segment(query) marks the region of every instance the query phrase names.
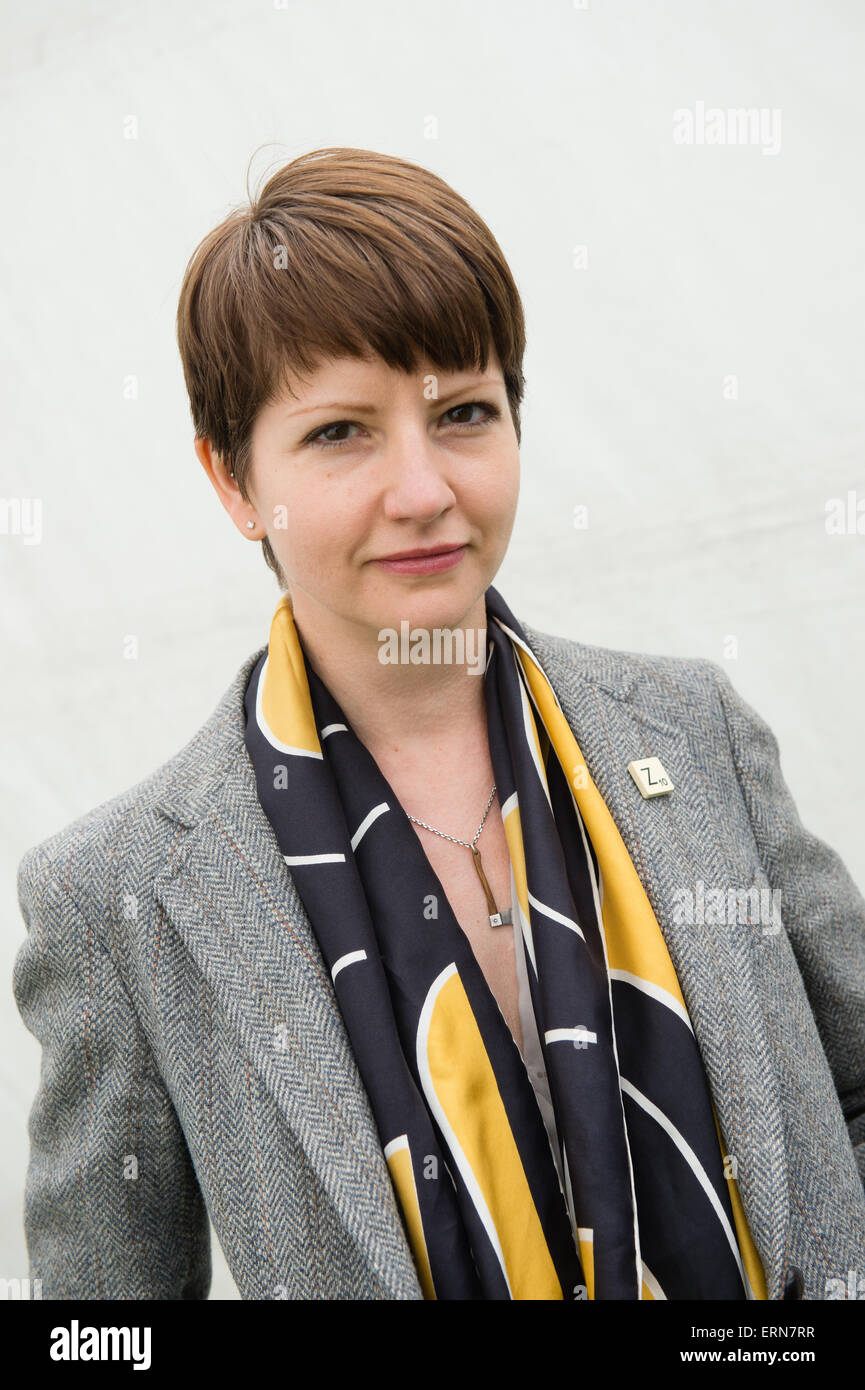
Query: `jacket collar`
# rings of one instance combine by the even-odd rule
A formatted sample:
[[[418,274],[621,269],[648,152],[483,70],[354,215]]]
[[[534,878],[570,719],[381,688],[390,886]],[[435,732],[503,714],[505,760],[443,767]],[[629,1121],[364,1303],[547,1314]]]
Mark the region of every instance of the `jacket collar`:
[[[260,802],[244,739],[244,691],[262,647],[245,661],[208,721],[171,763],[156,808],[188,831],[154,882],[154,892],[233,1022],[252,1063],[296,1134],[338,1214],[391,1298],[419,1297],[419,1284],[370,1106],[316,938]],[[755,958],[760,946],[755,932],[675,923],[676,888],[691,889],[698,878],[709,884],[747,883],[748,862],[727,859],[713,825],[726,809],[709,803],[705,777],[677,720],[672,690],[668,711],[656,688],[641,706],[640,657],[544,634],[522,623],[527,640],[544,668],[589,768],[640,875],[670,951],[706,1068],[727,1152],[736,1156],[743,1207],[766,1274],[768,1298],[780,1297],[789,1208],[781,1110],[773,1064],[756,1001]],[[675,784],[673,796],[644,801],[626,770],[629,761],[652,754],[659,756]]]

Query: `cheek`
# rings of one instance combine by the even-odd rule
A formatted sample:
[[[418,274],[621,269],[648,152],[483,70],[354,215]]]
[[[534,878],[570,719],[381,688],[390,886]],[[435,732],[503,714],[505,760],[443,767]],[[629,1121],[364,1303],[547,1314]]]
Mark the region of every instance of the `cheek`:
[[[504,528],[510,526],[517,505],[519,493],[519,467],[517,462],[507,461],[499,461],[496,467],[490,470],[486,476],[482,487],[478,487],[473,493],[472,504],[473,511],[483,525],[484,517],[488,526]]]
[[[338,500],[325,486],[318,484],[308,489],[295,489],[290,496],[284,495],[281,500],[284,507],[279,513],[282,520],[275,519],[275,542],[296,569],[321,572],[333,568],[335,559],[353,544],[358,528],[358,508],[346,506],[344,497]]]

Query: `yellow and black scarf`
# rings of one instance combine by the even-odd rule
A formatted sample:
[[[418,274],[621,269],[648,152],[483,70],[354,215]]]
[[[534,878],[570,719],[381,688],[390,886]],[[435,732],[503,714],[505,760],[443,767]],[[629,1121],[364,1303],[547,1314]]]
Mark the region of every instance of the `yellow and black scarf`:
[[[688,1013],[662,933],[618,830],[591,778],[554,692],[516,619],[493,586],[486,591],[488,660],[483,676],[491,757],[511,863],[511,897],[525,1039],[525,1062],[414,829],[384,776],[305,657],[287,594],[279,600],[266,651],[252,671],[245,696],[247,746],[260,798],[319,942],[375,1118],[426,1299],[765,1299],[765,1280],[733,1179],[726,1177],[716,1118]]]

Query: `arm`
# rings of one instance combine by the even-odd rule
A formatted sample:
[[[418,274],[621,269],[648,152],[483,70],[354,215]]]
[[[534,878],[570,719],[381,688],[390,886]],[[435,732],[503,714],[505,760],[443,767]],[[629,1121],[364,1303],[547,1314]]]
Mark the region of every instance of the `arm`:
[[[784,924],[798,964],[839,1097],[861,1176],[865,1182],[865,901],[837,853],[804,827],[781,771],[777,740],[768,725],[738,694],[720,665],[710,663],[717,679],[741,789],[751,821],[762,865],[773,888],[780,889]]]
[[[210,1236],[206,1210],[179,1122],[134,1008],[109,955],[47,864],[28,874],[30,855],[19,865],[18,896],[28,935],[16,954],[12,987],[23,1022],[42,1044],[41,1078],[28,1123],[31,1145],[24,1197],[24,1223],[30,1260],[30,1279],[41,1279],[43,1299],[205,1299],[211,1280]]]

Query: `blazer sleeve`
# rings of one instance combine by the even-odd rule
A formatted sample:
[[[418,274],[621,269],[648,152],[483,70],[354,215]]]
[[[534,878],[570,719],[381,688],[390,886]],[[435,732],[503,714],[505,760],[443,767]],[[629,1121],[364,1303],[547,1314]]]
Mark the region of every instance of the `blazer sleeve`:
[[[212,1277],[209,1222],[181,1127],[130,998],[105,947],[46,861],[30,876],[30,853],[19,865],[18,895],[28,935],[16,954],[12,988],[22,1020],[42,1046],[40,1081],[29,1119],[30,1154],[24,1193],[24,1224],[30,1263],[30,1281],[41,1280],[42,1299],[146,1300],[207,1299]]]
[[[865,901],[837,852],[804,827],[781,770],[778,741],[768,725],[734,688],[724,669],[710,662],[718,683],[739,781],[763,866],[772,887],[780,890],[784,924],[796,958],[837,1091],[860,1174],[865,1184]]]

